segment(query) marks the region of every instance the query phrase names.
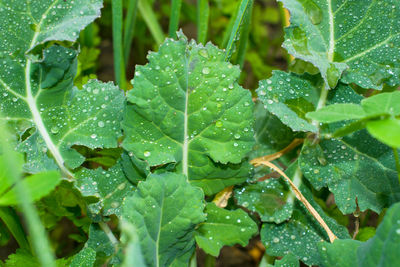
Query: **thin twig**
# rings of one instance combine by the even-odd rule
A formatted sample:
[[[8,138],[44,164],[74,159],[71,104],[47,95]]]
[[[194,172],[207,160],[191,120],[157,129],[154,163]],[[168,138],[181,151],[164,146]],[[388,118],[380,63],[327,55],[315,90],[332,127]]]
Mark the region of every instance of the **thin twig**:
[[[272,161],[278,158],[279,158],[293,149],[304,142],[304,139],[295,138],[288,146],[281,150],[273,154],[268,155],[254,159],[250,162],[253,164],[255,164],[259,162],[268,161]]]
[[[337,236],[331,231],[329,227],[318,213],[307,200],[296,186],[289,178],[286,174],[275,165],[272,163],[268,161],[261,161],[256,164],[257,165],[264,165],[269,167],[273,169],[283,176],[289,183],[296,196],[297,199],[302,202],[307,209],[318,222],[328,235],[330,242],[333,243],[337,238]]]

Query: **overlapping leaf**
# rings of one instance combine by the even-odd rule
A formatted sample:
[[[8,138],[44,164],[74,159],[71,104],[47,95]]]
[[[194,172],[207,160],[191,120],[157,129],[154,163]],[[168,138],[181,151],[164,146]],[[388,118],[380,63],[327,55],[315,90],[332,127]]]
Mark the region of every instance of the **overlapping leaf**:
[[[319,69],[327,87],[335,87],[339,78],[343,75],[342,81],[348,83],[355,83],[364,88],[381,89],[384,82],[392,86],[400,84],[400,65],[399,61],[400,49],[398,45],[400,38],[400,3],[396,0],[359,0],[353,1],[331,0],[280,0],[291,13],[291,26],[286,29],[285,41],[283,46],[294,56],[312,63]]]
[[[80,30],[100,15],[99,11],[102,4],[100,0],[67,1],[57,0],[41,0],[37,1],[8,1],[2,4],[0,14],[4,22],[0,28],[0,37],[2,41],[0,48],[0,57],[5,66],[0,71],[0,109],[7,121],[21,123],[26,127],[33,127],[37,130],[25,141],[20,150],[26,152],[29,163],[26,168],[30,173],[56,167],[47,160],[47,151],[52,155],[56,163],[66,174],[70,173],[66,167],[74,168],[80,165],[84,159],[70,147],[74,145],[84,145],[92,148],[97,147],[111,147],[117,145],[116,138],[120,135],[119,124],[124,98],[117,88],[109,84],[103,84],[99,82],[90,82],[83,92],[72,88],[72,84],[76,71],[76,50],[55,45],[42,51],[38,48],[37,54],[27,55],[39,45],[49,41],[75,41]]]
[[[244,246],[246,245],[251,237],[258,232],[257,224],[242,210],[240,209],[233,211],[226,210],[218,207],[213,203],[211,203],[206,206],[205,212],[207,215],[207,220],[199,225],[195,235],[196,241],[199,247],[203,249],[206,253],[214,256],[218,256],[221,248],[226,245],[231,246],[237,244]]]
[[[167,40],[161,45],[159,52],[148,54],[149,64],[137,67],[132,89],[128,94],[128,99],[131,104],[127,109],[123,125],[126,137],[123,143],[124,148],[133,152],[138,157],[147,161],[152,166],[173,162],[178,163],[177,169],[190,178],[188,179],[205,188],[207,194],[214,193],[227,186],[245,180],[239,164],[253,145],[252,115],[253,105],[250,92],[245,90],[237,84],[239,69],[224,61],[224,53],[211,44],[204,46],[192,42],[188,43],[186,38],[181,34],[179,41]],[[232,165],[222,165],[228,163]]]
[[[132,223],[137,230],[143,255],[146,263],[149,267],[154,266],[167,266],[173,262],[173,260],[185,254],[193,249],[194,245],[194,233],[196,225],[205,220],[205,216],[203,212],[204,206],[203,200],[204,196],[201,189],[191,186],[184,175],[172,173],[166,173],[159,175],[152,174],[143,182],[139,183],[138,187],[133,196],[126,199],[123,209],[123,219],[129,223]]]
[[[356,210],[356,197],[360,210],[371,209],[378,212],[400,199],[400,187],[397,175],[392,149],[374,139],[365,130],[356,132],[345,137],[336,139],[320,140],[319,144],[306,143],[303,148],[299,160],[300,166],[306,178],[312,183],[314,187],[319,188],[326,186],[334,193],[336,204],[343,213],[350,213]],[[368,99],[361,101],[362,97],[357,95],[351,90],[343,90],[339,87],[329,93],[327,103],[333,106],[338,103],[342,104],[349,103],[357,104],[362,103]],[[327,125],[326,131],[331,133],[344,126],[345,124],[341,122]],[[384,112],[383,107],[379,112]],[[371,108],[370,114],[374,113]]]
[[[396,266],[400,264],[398,253],[400,249],[400,204],[396,203],[390,208],[385,215],[383,222],[379,225],[375,236],[365,242],[362,242],[354,240],[337,240],[332,244],[320,244],[320,250],[321,266],[330,266],[334,265],[347,267],[358,266],[365,266],[369,267],[376,266]]]
[[[317,106],[319,96],[319,92],[310,81],[292,73],[288,73],[280,71],[274,71],[272,77],[269,79],[260,81],[259,87],[257,91],[259,98],[263,103],[268,111],[275,115],[286,125],[295,131],[305,131],[316,132],[318,128],[305,118],[305,114],[311,111],[314,111]]]
[[[118,162],[115,166],[107,170],[105,170],[98,168],[94,170],[88,169],[81,169],[75,174],[76,180],[76,187],[79,189],[83,196],[94,196],[99,198],[99,202],[89,205],[91,212],[95,214],[99,213],[102,208],[103,210],[102,215],[108,216],[112,214],[121,215],[121,209],[122,203],[125,198],[133,193],[134,187],[126,177],[123,172],[122,165]]]

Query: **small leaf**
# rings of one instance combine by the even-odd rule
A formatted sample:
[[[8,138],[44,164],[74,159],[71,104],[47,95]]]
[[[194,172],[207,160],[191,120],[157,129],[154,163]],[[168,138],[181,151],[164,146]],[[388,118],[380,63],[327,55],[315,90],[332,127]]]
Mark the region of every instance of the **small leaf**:
[[[204,196],[201,189],[191,186],[183,175],[172,173],[165,173],[160,175],[151,174],[145,181],[139,183],[138,188],[131,197],[128,197],[124,203],[123,212],[123,217],[126,222],[133,224],[137,231],[145,261],[148,266],[167,266],[172,263],[174,259],[193,249],[194,245],[194,236],[195,226],[206,219],[203,212],[204,206],[203,200]]]
[[[321,265],[326,267],[335,266],[348,267],[361,266],[358,261],[357,256],[357,250],[361,243],[360,241],[345,239],[343,240],[339,239],[334,241],[335,242],[331,244],[325,243],[321,243],[319,247],[321,261]]]
[[[50,171],[46,172],[42,172],[27,177],[21,181],[25,186],[30,193],[31,200],[36,201],[43,197],[53,190],[59,183],[61,178],[59,171]],[[6,193],[0,192],[0,205],[17,205],[19,202],[17,195],[15,191],[15,186],[10,190],[6,191]],[[1,163],[1,159],[2,155],[0,158]]]
[[[89,247],[87,247],[83,249],[78,253],[73,256],[70,267],[91,267],[94,265],[96,258],[96,251]]]
[[[389,93],[383,93],[370,97],[366,98],[362,100],[361,104],[363,108],[368,115],[379,115],[386,114],[395,116],[400,115],[400,91],[396,91]]]
[[[123,173],[121,164],[117,163],[116,165],[108,170],[104,170],[100,168],[93,170],[83,168],[75,174],[76,178],[76,188],[81,192],[83,196],[94,196],[99,198],[99,202],[89,205],[91,212],[95,214],[99,213],[101,208],[103,209],[102,216],[108,216],[112,214],[121,215],[122,201],[128,196],[132,195],[134,187],[124,175]]]
[[[277,116],[283,123],[291,128],[295,131],[307,131],[316,132],[317,128],[313,125],[305,118],[305,114],[315,110],[319,97],[317,89],[307,80],[298,75],[286,73],[281,71],[274,71],[272,77],[266,80],[260,81],[259,87],[257,91],[259,98],[263,103],[268,111]]]
[[[271,178],[262,182],[246,185],[240,188],[235,189],[235,198],[240,206],[242,206],[250,211],[258,213],[262,222],[271,222],[280,223],[290,218],[293,210],[293,202],[295,197],[286,183],[281,179],[275,179]]]
[[[200,224],[195,234],[196,241],[200,248],[202,248],[206,253],[214,256],[218,256],[221,248],[224,246],[231,246],[237,244],[244,246],[248,244],[249,239],[258,232],[257,224],[241,209],[231,211],[217,207],[214,203],[208,203],[205,209],[205,213],[207,214],[207,220]]]
[[[345,120],[349,120],[360,119],[365,118],[366,114],[361,106],[356,104],[348,103],[342,104],[335,104],[327,106],[314,112],[310,112],[306,114],[306,117],[320,122],[327,123],[335,122]]]
[[[389,119],[380,120],[376,120],[367,122],[366,126],[368,131],[371,135],[387,145],[396,148],[400,148],[400,120],[398,119],[388,118]]]
[[[300,265],[300,263],[298,259],[291,253],[290,253],[286,255],[281,259],[279,260],[275,260],[275,262],[273,266],[278,267],[299,267]]]

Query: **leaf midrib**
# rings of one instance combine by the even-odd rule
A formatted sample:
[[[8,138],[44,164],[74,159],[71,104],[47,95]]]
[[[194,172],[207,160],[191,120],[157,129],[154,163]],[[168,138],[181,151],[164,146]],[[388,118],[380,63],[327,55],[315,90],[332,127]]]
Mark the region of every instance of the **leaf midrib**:
[[[45,126],[39,111],[36,104],[36,98],[32,95],[31,78],[31,67],[32,61],[28,58],[26,59],[25,74],[25,78],[26,96],[25,101],[26,101],[31,112],[33,121],[36,127],[54,158],[57,164],[64,174],[65,174],[69,177],[73,177],[73,175],[64,165],[64,160],[60,152],[55,145],[52,140]],[[47,15],[50,11],[59,1],[54,1],[43,14],[37,26],[35,33],[32,38],[28,51],[32,50],[35,46],[36,41],[39,36],[42,24]]]

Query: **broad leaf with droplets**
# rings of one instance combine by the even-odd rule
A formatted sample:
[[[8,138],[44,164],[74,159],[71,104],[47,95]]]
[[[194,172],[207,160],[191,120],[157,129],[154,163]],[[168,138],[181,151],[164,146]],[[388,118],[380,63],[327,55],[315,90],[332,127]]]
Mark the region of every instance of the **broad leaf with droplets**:
[[[256,223],[242,210],[240,209],[233,211],[226,210],[218,207],[213,203],[208,203],[204,212],[207,214],[207,220],[198,226],[195,236],[197,245],[201,248],[208,254],[215,256],[219,256],[220,249],[224,246],[231,246],[237,244],[244,246],[248,244],[249,239],[259,231]]]
[[[134,225],[139,237],[142,252],[147,266],[168,266],[177,258],[192,250],[194,246],[194,233],[196,225],[207,219],[203,213],[204,205],[204,195],[200,188],[194,187],[188,183],[185,176],[181,174],[169,173],[165,173],[160,175],[151,174],[145,181],[139,183],[138,188],[131,197],[128,197],[124,203],[122,216],[125,221]]]
[[[240,164],[243,158],[251,149],[253,145],[253,120],[252,116],[253,106],[250,92],[239,86],[237,82],[240,72],[239,68],[224,61],[224,52],[210,43],[205,46],[197,44],[193,41],[189,43],[181,33],[178,41],[168,39],[163,43],[157,53],[148,54],[149,64],[137,67],[132,89],[128,94],[128,105],[123,125],[126,137],[123,143],[123,148],[133,152],[138,157],[147,161],[153,166],[174,162],[178,163],[177,169],[188,177],[190,181],[197,181],[196,185],[207,187],[211,189],[208,193],[214,193],[227,186],[243,180],[243,175],[237,176],[240,172]],[[223,187],[206,184],[208,179],[212,182],[223,183]],[[228,163],[234,164],[238,166],[230,165],[219,166]]]
[[[286,30],[285,41],[283,45],[289,53],[296,57],[312,63],[319,69],[327,87],[334,88],[342,75],[342,81],[348,83],[355,83],[361,87],[368,88],[381,89],[384,82],[392,86],[400,85],[400,49],[399,45],[400,39],[400,2],[396,0],[357,0],[353,1],[333,0],[279,0],[290,12],[290,20],[291,24]]]
[[[400,200],[400,187],[396,170],[393,150],[389,147],[379,142],[368,134],[365,129],[351,134],[342,138],[334,139],[323,139],[315,144],[308,142],[304,145],[299,158],[299,164],[306,178],[318,189],[322,187],[328,187],[330,191],[334,193],[335,201],[339,208],[344,214],[356,211],[356,199],[360,209],[363,211],[369,209],[379,212],[384,208]],[[343,104],[349,103],[358,104],[370,100],[364,99],[353,91],[340,86],[328,93],[327,107],[333,106],[338,103]],[[323,130],[329,133],[335,132],[338,129],[346,125],[346,123],[340,122],[328,124]],[[370,107],[370,114],[376,112]],[[379,112],[386,112],[382,107]]]
[[[26,139],[19,149],[27,153],[28,164],[25,169],[30,172],[35,172],[56,168],[47,158],[46,152],[49,151],[57,164],[65,173],[69,173],[66,167],[75,168],[83,162],[83,157],[70,148],[74,145],[83,145],[92,148],[113,147],[117,145],[116,139],[120,136],[119,122],[123,106],[124,97],[117,88],[111,85],[93,81],[86,85],[85,90],[72,89],[73,79],[76,73],[76,60],[77,52],[73,49],[55,45],[41,51],[37,46],[48,41],[75,41],[80,30],[99,16],[102,1],[98,0],[69,1],[55,0],[39,0],[37,1],[9,1],[2,3],[0,14],[4,22],[0,27],[0,37],[2,41],[0,48],[0,57],[5,66],[0,71],[0,109],[7,121],[23,124],[21,131],[33,126],[36,131]]]

